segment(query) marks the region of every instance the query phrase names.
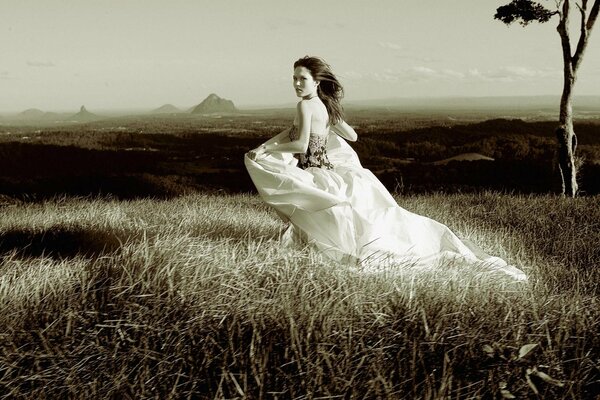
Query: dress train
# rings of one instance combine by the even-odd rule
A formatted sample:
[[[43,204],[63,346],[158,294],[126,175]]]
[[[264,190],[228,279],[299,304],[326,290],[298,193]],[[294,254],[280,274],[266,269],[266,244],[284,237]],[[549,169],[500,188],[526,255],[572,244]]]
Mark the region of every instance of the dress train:
[[[314,167],[303,169],[297,167],[298,160],[290,153],[268,153],[253,161],[246,155],[244,161],[250,176],[263,200],[274,208],[283,219],[291,224],[282,237],[283,244],[308,243],[327,256],[342,263],[356,264],[368,269],[384,265],[405,265],[440,268],[455,262],[477,266],[485,271],[505,273],[518,280],[526,280],[525,274],[500,258],[488,255],[473,243],[459,238],[446,226],[434,220],[411,212],[399,206],[389,192],[371,171],[362,167],[357,155],[344,139],[330,132],[327,142],[327,156],[334,167],[330,169]]]

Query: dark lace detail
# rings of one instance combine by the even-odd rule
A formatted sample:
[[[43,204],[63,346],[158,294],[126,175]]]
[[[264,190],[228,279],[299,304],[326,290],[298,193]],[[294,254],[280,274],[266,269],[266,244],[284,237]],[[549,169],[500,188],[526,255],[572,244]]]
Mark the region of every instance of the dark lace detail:
[[[316,167],[320,168],[331,169],[334,167],[328,159],[326,150],[327,144],[327,136],[322,136],[310,133],[308,147],[306,152],[293,155],[298,159],[298,168],[305,169],[311,167]],[[299,133],[296,126],[293,125],[289,133],[289,137],[291,141],[297,140],[299,137]]]

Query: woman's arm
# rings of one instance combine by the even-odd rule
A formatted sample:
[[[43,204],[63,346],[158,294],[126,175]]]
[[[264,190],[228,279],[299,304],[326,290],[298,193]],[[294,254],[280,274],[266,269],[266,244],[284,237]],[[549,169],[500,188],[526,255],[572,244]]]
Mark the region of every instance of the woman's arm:
[[[254,159],[266,153],[305,153],[308,146],[308,140],[310,137],[310,131],[311,111],[307,103],[300,101],[296,109],[298,116],[298,139],[294,140],[289,140],[289,128],[276,136],[270,139],[255,149],[249,152],[252,153],[249,158]],[[284,133],[288,136],[284,137]]]
[[[344,121],[340,120],[339,122],[331,126],[330,130],[334,132],[338,135],[347,140],[352,141],[357,141],[357,135],[354,129]]]
[[[297,140],[282,142],[274,141],[270,143],[268,142],[263,145],[265,152],[292,153],[302,153],[306,152],[308,145],[310,134],[311,116],[312,114],[308,104],[304,101],[300,101],[297,107],[298,119],[299,123],[298,130],[299,136]]]
[[[301,153],[306,152],[310,135],[311,112],[307,104],[301,101],[297,106],[297,115],[299,123],[298,129],[299,133],[299,138],[293,141],[289,139],[290,127],[270,139],[257,148],[250,151],[247,154],[250,159],[254,160],[268,152],[289,153]]]
[[[292,128],[287,128],[271,138],[262,144],[262,145],[266,145],[274,143],[282,143],[289,142],[289,133],[291,129]]]

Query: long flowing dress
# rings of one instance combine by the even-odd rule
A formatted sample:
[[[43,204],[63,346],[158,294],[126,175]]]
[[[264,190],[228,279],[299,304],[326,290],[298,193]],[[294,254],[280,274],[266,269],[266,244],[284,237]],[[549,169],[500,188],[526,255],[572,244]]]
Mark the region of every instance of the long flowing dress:
[[[382,265],[442,267],[449,262],[477,265],[485,270],[505,273],[518,280],[525,280],[526,276],[521,270],[509,265],[501,258],[490,256],[468,240],[461,240],[446,226],[432,219],[410,212],[399,206],[383,184],[367,169],[363,168],[357,155],[344,139],[332,132],[325,135],[311,134],[306,154],[276,153],[266,153],[254,161],[245,155],[245,165],[262,199],[276,210],[280,217],[291,224],[281,239],[287,244],[302,243],[308,244],[332,259],[344,263],[348,263],[368,269]],[[297,137],[297,129],[294,125],[290,130],[290,139],[294,141]]]

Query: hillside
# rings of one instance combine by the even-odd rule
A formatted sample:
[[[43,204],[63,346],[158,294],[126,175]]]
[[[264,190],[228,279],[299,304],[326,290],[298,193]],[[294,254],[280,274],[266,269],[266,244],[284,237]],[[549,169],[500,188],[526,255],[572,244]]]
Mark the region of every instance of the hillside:
[[[41,110],[34,108],[30,109],[28,109],[18,114],[17,117],[23,119],[30,120],[34,120],[43,118],[45,113]]]
[[[171,104],[166,104],[162,106],[155,109],[150,112],[152,114],[160,114],[179,113],[183,111]]]
[[[102,118],[102,117],[90,112],[82,105],[79,112],[75,114],[68,118],[69,121],[80,122],[86,122],[98,120]]]
[[[232,113],[237,111],[237,110],[234,104],[231,100],[224,99],[213,93],[211,94],[199,104],[192,109],[191,114],[200,114],[223,113]]]

